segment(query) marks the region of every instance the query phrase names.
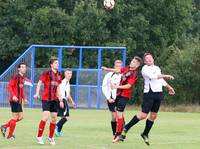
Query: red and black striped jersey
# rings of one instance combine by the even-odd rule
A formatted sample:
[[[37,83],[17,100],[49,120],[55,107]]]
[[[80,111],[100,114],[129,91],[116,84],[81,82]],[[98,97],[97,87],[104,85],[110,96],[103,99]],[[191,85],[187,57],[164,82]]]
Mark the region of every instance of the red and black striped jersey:
[[[42,100],[57,100],[57,88],[60,83],[61,85],[62,77],[62,76],[60,72],[57,72],[55,73],[50,69],[44,72],[43,73],[40,78],[40,79],[44,84],[44,88],[42,96]]]
[[[18,72],[17,74],[13,75],[13,76],[10,80],[9,84],[8,85],[8,90],[10,94],[10,99],[11,103],[13,100],[13,96],[16,96],[18,99],[18,103],[22,104],[21,103],[23,102],[21,101],[25,99],[24,88],[25,77],[20,75]]]
[[[117,92],[117,96],[119,96],[128,97],[130,100],[131,96],[132,88],[136,82],[138,78],[137,75],[137,70],[131,70],[130,71],[129,66],[127,66],[122,68],[121,67],[122,78],[120,82],[120,85],[124,85],[129,84],[131,85],[131,88],[127,89],[118,89]]]

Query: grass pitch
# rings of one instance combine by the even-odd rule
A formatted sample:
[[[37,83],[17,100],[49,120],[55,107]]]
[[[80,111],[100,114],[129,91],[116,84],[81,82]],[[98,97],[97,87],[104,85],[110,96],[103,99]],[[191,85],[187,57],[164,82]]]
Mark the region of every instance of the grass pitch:
[[[159,116],[152,129],[150,135],[150,146],[146,146],[140,136],[140,133],[144,130],[145,121],[139,122],[135,127],[131,129],[127,135],[127,139],[123,142],[112,144],[112,135],[110,125],[110,112],[105,110],[70,110],[70,120],[64,125],[63,130],[63,138],[55,138],[57,144],[54,146],[49,145],[47,138],[48,134],[49,121],[46,125],[44,135],[45,145],[37,145],[35,137],[36,137],[38,124],[42,116],[41,110],[37,109],[24,109],[24,120],[18,123],[15,132],[16,138],[14,141],[8,140],[0,136],[0,149],[122,149],[120,148],[129,149],[196,149],[200,149],[200,113],[186,113],[164,112],[160,112]],[[3,124],[9,119],[11,114],[10,109],[6,108],[0,108],[0,123]],[[125,112],[126,120],[128,122],[137,111],[130,110]]]

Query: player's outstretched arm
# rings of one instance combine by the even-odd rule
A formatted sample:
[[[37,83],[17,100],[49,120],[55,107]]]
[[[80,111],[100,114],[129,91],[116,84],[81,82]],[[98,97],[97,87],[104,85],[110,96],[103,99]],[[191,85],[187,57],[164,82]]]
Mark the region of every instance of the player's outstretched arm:
[[[148,71],[150,70],[146,67],[143,67],[141,71],[143,77],[146,77],[150,79],[169,79],[173,80],[174,78],[174,76],[166,74],[162,74],[160,68],[156,68],[159,69],[156,71],[160,71],[160,75],[158,75],[155,73],[153,72],[155,71]]]
[[[167,88],[169,95],[175,95],[175,91],[173,87],[168,84],[165,86]]]
[[[101,69],[106,71],[110,71],[116,73],[120,73],[121,72],[120,69],[109,68],[104,66],[102,66]]]
[[[39,80],[36,88],[36,92],[34,96],[34,98],[39,98],[40,89],[42,84],[42,82],[43,81]]]
[[[117,86],[112,84],[111,88],[112,86],[112,89],[130,89],[131,88],[131,84],[119,85]]]
[[[163,79],[161,78],[165,79],[169,79],[174,80],[174,76],[165,74],[160,74],[162,75],[158,75],[158,79]]]
[[[163,78],[162,80],[162,84],[168,91],[169,95],[174,95],[175,93],[175,92],[174,88],[167,83]]]

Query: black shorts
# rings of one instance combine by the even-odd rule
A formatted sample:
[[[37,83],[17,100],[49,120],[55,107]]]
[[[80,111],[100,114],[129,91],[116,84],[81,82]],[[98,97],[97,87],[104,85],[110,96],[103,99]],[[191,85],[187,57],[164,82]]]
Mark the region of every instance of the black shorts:
[[[20,104],[17,102],[10,102],[11,108],[11,112],[23,112],[22,108],[22,104]]]
[[[42,110],[45,111],[53,112],[57,112],[57,101],[56,100],[52,101],[46,101],[42,100]]]
[[[128,97],[118,96],[117,97],[115,101],[116,103],[116,110],[120,112],[124,112],[126,105],[129,99]]]
[[[58,111],[57,116],[61,117],[65,117],[69,116],[69,109],[68,102],[64,99],[63,98],[64,108],[61,108],[59,104],[59,100],[58,102],[57,111],[57,113]]]
[[[161,102],[163,98],[162,92],[152,92],[148,93],[144,93],[143,98],[142,108],[142,112],[146,113],[153,112],[157,113],[159,110]]]
[[[114,112],[116,112],[116,101],[112,103],[110,103],[107,99],[107,103],[109,110],[109,111]]]

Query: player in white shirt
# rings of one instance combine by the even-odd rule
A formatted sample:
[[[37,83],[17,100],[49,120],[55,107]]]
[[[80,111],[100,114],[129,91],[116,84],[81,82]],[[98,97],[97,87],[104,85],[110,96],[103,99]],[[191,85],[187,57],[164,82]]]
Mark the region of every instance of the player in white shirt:
[[[163,93],[163,86],[166,87],[170,95],[174,95],[175,93],[174,89],[168,84],[167,83],[164,79],[174,79],[173,75],[168,75],[162,74],[160,69],[158,66],[154,65],[154,61],[153,57],[151,53],[145,53],[143,58],[144,60],[145,65],[142,67],[142,71],[141,72],[144,79],[144,93],[143,97],[142,110],[131,119],[128,124],[126,124],[122,133],[121,139],[122,141],[124,140],[129,129],[140,121],[147,118],[145,128],[141,136],[146,144],[150,146],[148,135],[153,125],[156,118],[157,118],[157,114],[159,110],[161,102],[163,98],[162,91]]]
[[[120,84],[121,79],[122,75],[120,73],[108,72],[105,76],[103,80],[102,87],[103,94],[105,95],[107,102],[109,110],[111,113],[111,129],[112,127],[113,136],[115,135],[116,131],[117,118],[116,105],[115,98],[116,100],[117,89],[112,89],[111,84],[118,85]],[[116,60],[114,64],[114,68],[117,69],[121,69],[122,65],[122,61],[120,60]]]
[[[57,123],[56,126],[55,135],[58,137],[62,137],[62,131],[61,133],[63,125],[66,123],[69,117],[69,111],[68,100],[74,108],[75,104],[70,94],[70,80],[72,76],[72,70],[68,68],[67,68],[64,73],[64,77],[65,77],[62,81],[62,82],[59,86],[58,91],[59,89],[59,93],[63,100],[64,106],[64,108],[61,108],[59,105],[57,110],[58,112],[58,117],[62,117],[61,118]]]

